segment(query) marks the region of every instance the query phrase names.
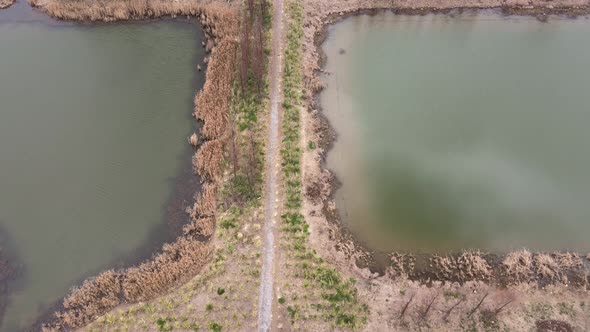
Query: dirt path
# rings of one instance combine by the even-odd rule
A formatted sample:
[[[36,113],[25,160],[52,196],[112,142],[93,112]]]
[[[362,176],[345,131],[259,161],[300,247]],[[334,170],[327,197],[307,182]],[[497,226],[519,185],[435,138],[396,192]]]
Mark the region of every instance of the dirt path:
[[[280,102],[281,98],[280,87],[280,79],[282,71],[281,60],[282,20],[283,6],[283,0],[274,0],[274,8],[272,28],[272,54],[270,66],[270,109],[267,147],[266,152],[266,168],[264,214],[264,225],[263,229],[264,235],[263,260],[260,291],[259,297],[258,330],[265,332],[270,330],[272,318],[274,279],[274,270],[276,223],[278,223],[278,174],[280,170],[279,150]]]

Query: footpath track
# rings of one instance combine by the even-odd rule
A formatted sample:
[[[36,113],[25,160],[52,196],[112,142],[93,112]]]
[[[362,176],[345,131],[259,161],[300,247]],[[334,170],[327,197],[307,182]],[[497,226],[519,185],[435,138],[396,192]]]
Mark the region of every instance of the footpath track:
[[[279,221],[278,202],[278,175],[280,171],[280,109],[281,94],[280,79],[282,72],[281,56],[282,50],[281,46],[283,33],[283,0],[274,0],[274,7],[272,27],[272,53],[269,72],[270,76],[270,107],[267,144],[266,149],[266,167],[263,234],[264,239],[263,246],[263,257],[259,298],[258,317],[258,331],[263,332],[270,331],[272,319],[274,281],[275,237],[277,233],[276,225]]]

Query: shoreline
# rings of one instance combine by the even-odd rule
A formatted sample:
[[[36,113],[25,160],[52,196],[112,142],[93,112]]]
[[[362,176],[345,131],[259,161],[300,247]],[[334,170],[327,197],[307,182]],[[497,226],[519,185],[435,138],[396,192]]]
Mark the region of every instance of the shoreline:
[[[417,1],[421,4],[410,8],[406,3],[392,9],[392,2],[379,1],[371,2],[360,0],[353,3],[330,7],[322,0],[304,0],[305,15],[303,40],[304,74],[304,83],[307,111],[302,111],[304,144],[313,140],[319,147],[313,150],[306,149],[303,156],[304,214],[312,230],[310,240],[313,248],[345,274],[359,279],[357,286],[360,296],[371,303],[372,311],[381,311],[391,307],[392,298],[403,296],[407,308],[416,296],[431,299],[435,294],[451,291],[466,294],[484,289],[488,293],[507,289],[523,299],[517,306],[523,307],[525,303],[561,293],[557,298],[579,300],[587,296],[590,285],[590,255],[569,252],[533,253],[523,249],[502,255],[485,253],[475,250],[461,251],[445,256],[395,252],[387,254],[373,252],[363,245],[341,222],[333,199],[340,183],[333,173],[325,167],[325,159],[336,139],[336,133],[322,112],[318,96],[325,87],[321,79],[326,58],[322,48],[330,26],[351,16],[372,14],[383,11],[406,15],[424,15],[434,13],[449,15],[466,10],[498,10],[500,15],[508,16],[513,15],[534,17],[544,23],[551,14],[573,18],[590,14],[590,5],[580,6],[571,1],[533,1],[535,6],[511,4],[502,6],[499,1],[470,2],[459,7],[453,5],[452,1]],[[373,316],[367,325],[377,329],[399,325],[380,316]],[[412,297],[405,296],[406,288],[412,291]],[[411,322],[420,326],[419,319]]]
[[[205,38],[202,46],[206,49],[206,73],[204,85],[195,95],[193,116],[201,123],[199,144],[191,159],[193,171],[200,179],[202,187],[185,211],[177,211],[188,214],[189,223],[185,225],[176,239],[161,246],[149,255],[153,258],[121,270],[110,269],[86,280],[63,299],[60,311],[49,321],[33,325],[45,329],[71,329],[83,326],[119,305],[147,300],[159,295],[187,280],[201,269],[208,262],[213,250],[211,241],[216,221],[217,195],[222,181],[221,160],[223,160],[227,137],[224,130],[227,120],[224,113],[228,112],[228,101],[231,96],[232,63],[236,52],[237,12],[232,3],[223,4],[213,1],[188,2],[184,1],[174,3],[151,0],[137,7],[127,1],[114,1],[105,6],[92,2],[82,1],[73,3],[59,0],[40,1],[31,0],[29,4],[49,16],[63,21],[94,24],[114,22],[148,20],[182,16],[196,18],[200,21]],[[48,319],[46,314],[40,320]]]
[[[455,7],[385,8],[377,6],[374,8],[358,8],[328,13],[315,28],[313,42],[315,54],[304,53],[304,57],[312,62],[316,59],[318,68],[314,68],[312,76],[306,75],[306,89],[313,91],[308,97],[308,107],[312,110],[306,128],[313,128],[311,135],[318,144],[320,151],[313,161],[321,168],[312,171],[313,176],[308,179],[305,194],[306,199],[312,201],[321,201],[321,210],[328,224],[334,225],[336,229],[331,229],[334,246],[347,249],[348,260],[355,260],[347,265],[354,265],[353,269],[365,275],[383,275],[392,267],[399,271],[409,262],[400,261],[400,257],[411,260],[412,269],[408,270],[408,266],[402,269],[410,279],[423,282],[442,281],[465,281],[463,277],[456,277],[455,274],[462,275],[467,271],[460,271],[457,261],[469,256],[473,260],[488,264],[490,272],[480,271],[473,279],[505,285],[514,284],[513,280],[505,277],[510,274],[503,261],[518,255],[532,256],[544,259],[550,256],[559,262],[563,261],[562,257],[566,255],[577,262],[565,264],[559,268],[581,280],[575,283],[581,287],[588,287],[589,281],[581,279],[590,272],[581,253],[554,251],[529,253],[526,249],[508,252],[505,254],[483,253],[478,250],[458,250],[446,256],[425,253],[399,252],[386,253],[371,250],[342,224],[333,200],[335,193],[341,185],[340,181],[330,170],[325,168],[325,159],[338,136],[327,118],[323,115],[319,101],[319,95],[324,87],[321,77],[326,59],[322,46],[328,35],[328,27],[351,16],[364,15],[373,15],[378,12],[391,11],[398,15],[414,15],[441,14],[448,15],[455,11],[499,10],[499,15],[510,16],[532,16],[544,22],[548,15],[566,15],[571,18],[590,14],[590,6],[582,7],[537,7],[531,6]],[[546,276],[532,276],[527,282],[537,281],[541,284],[546,284]],[[503,268],[500,273],[491,273]],[[458,271],[452,274],[449,269]]]

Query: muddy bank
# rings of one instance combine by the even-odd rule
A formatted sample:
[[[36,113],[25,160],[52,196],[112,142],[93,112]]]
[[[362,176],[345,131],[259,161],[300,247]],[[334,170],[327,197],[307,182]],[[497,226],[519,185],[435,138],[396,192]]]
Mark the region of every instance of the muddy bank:
[[[31,1],[32,5],[51,16],[63,20],[82,22],[107,22],[127,20],[153,19],[163,17],[197,17],[201,23],[206,37],[203,47],[207,49],[207,68],[205,84],[194,100],[194,115],[202,124],[199,140],[200,144],[192,158],[193,171],[202,179],[202,190],[190,203],[171,197],[173,208],[182,208],[183,212],[167,211],[173,221],[189,215],[190,223],[181,228],[179,237],[172,242],[164,244],[150,259],[130,268],[109,270],[85,281],[65,297],[61,310],[45,324],[45,328],[70,329],[84,325],[118,305],[152,298],[191,277],[208,261],[212,248],[208,240],[214,231],[217,206],[217,194],[222,175],[222,165],[227,137],[226,125],[236,47],[237,20],[235,6],[222,1],[176,2],[147,1],[139,3],[128,1],[115,1],[105,4],[92,1],[71,2],[70,1]],[[181,226],[174,223],[170,228],[177,229]]]
[[[322,67],[325,57],[320,47],[326,37],[327,26],[352,15],[375,13],[380,10],[390,10],[398,14],[421,15],[432,13],[442,13],[452,15],[466,10],[495,9],[507,15],[524,15],[536,17],[543,21],[551,15],[564,15],[572,18],[590,13],[590,8],[586,1],[507,1],[470,1],[462,3],[460,8],[454,1],[415,1],[411,3],[392,1],[356,1],[334,4],[319,0],[306,0],[304,4],[304,29],[303,46],[305,84],[308,109],[303,116],[305,124],[304,142],[315,141],[320,149],[305,151],[304,160],[305,212],[310,223],[317,231],[312,233],[311,240],[325,255],[344,268],[366,277],[379,275],[400,276],[421,282],[429,283],[435,281],[463,282],[477,280],[499,285],[510,285],[520,283],[533,283],[542,286],[552,283],[574,285],[583,289],[588,287],[588,262],[584,255],[572,253],[531,253],[525,250],[501,256],[473,251],[455,253],[445,257],[430,255],[415,255],[411,253],[381,253],[369,252],[340,222],[333,198],[339,182],[323,165],[325,157],[336,138],[335,132],[322,114],[317,96],[324,87],[321,77],[323,73]]]

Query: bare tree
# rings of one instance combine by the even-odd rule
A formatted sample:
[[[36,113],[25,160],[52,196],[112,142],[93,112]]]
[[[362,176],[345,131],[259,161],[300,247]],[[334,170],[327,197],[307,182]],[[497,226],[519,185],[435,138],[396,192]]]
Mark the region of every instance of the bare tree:
[[[254,74],[259,96],[262,92],[262,87],[264,82],[266,67],[265,55],[264,51],[265,47],[265,41],[263,21],[264,17],[263,17],[262,9],[259,13],[259,17],[255,20],[254,25],[254,54],[253,56],[255,60],[253,67]]]
[[[464,301],[464,298],[462,298],[460,299],[446,311],[444,316],[443,317],[443,321],[447,322],[448,320],[448,318],[453,310]]]
[[[487,297],[488,297],[489,293],[486,293],[481,299],[477,305],[471,310],[467,317],[471,317],[475,312],[481,305]]]
[[[406,312],[409,306],[413,300],[415,296],[415,294],[412,294],[412,295],[408,301],[404,306],[401,312],[400,313],[400,317],[398,318],[402,319]]]
[[[438,293],[434,296],[433,296],[427,307],[425,309],[422,314],[422,320],[426,321],[429,312],[432,307],[432,306],[438,297],[439,297],[440,293]]]
[[[251,45],[250,41],[251,29],[251,23],[246,12],[242,20],[242,28],[240,38],[240,80],[242,92],[245,92],[248,82],[249,71],[251,62],[250,57],[250,51]]]

